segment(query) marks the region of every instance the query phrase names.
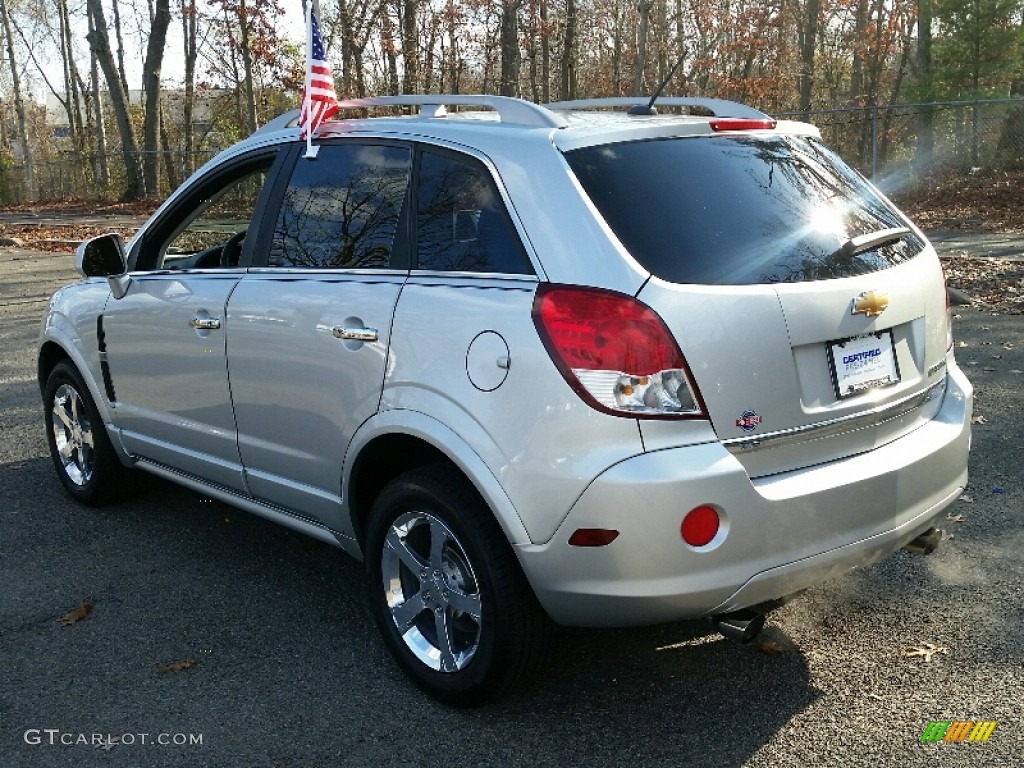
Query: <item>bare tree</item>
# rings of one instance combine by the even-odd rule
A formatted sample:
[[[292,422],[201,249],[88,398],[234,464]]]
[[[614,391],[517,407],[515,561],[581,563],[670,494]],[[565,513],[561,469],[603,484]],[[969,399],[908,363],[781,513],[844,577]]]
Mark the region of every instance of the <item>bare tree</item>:
[[[126,188],[122,196],[123,200],[134,200],[143,199],[146,193],[145,182],[139,163],[138,146],[129,115],[127,93],[119,74],[109,44],[108,29],[101,0],[87,0],[87,8],[93,19],[92,30],[87,34],[87,39],[105,76],[121,140],[123,161],[125,165],[127,180]]]
[[[170,21],[169,0],[156,0],[143,70],[143,85],[145,93],[144,124],[143,130],[144,176],[147,194],[155,194],[158,188],[160,155],[158,145],[160,124],[161,70],[167,31]]]
[[[501,69],[500,94],[506,96],[517,96],[519,92],[518,83],[521,64],[521,53],[519,45],[518,20],[518,15],[522,0],[503,0],[500,30]]]
[[[561,60],[561,99],[570,99],[575,98],[577,85],[575,55],[576,57],[576,34],[577,12],[576,0],[566,0],[566,12],[564,26],[563,46]]]
[[[26,181],[28,199],[34,199],[36,195],[35,175],[29,138],[27,128],[27,121],[18,66],[14,50],[9,11],[7,0],[0,0],[0,11],[11,74],[12,87],[18,124],[18,129],[22,144],[22,149],[26,172]]]

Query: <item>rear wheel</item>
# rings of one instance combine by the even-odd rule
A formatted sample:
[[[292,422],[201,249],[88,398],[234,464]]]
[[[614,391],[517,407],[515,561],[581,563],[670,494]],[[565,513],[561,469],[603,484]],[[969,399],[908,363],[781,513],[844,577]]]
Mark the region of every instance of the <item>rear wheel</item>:
[[[78,501],[91,505],[101,505],[121,497],[134,487],[133,472],[122,464],[110,442],[101,418],[87,387],[76,368],[68,361],[62,361],[55,366],[48,378],[44,393],[45,420],[50,453],[59,477],[68,493]]]
[[[406,674],[421,688],[445,703],[457,706],[474,706],[506,690],[540,659],[547,619],[537,603],[499,526],[474,489],[452,469],[434,467],[406,473],[389,484],[376,500],[368,522],[366,552],[371,608],[387,646]]]

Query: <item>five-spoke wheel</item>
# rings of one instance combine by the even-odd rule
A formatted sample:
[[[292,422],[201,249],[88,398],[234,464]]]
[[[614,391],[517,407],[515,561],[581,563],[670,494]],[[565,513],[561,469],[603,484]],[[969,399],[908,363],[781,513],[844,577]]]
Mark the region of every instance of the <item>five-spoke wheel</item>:
[[[48,442],[52,459],[63,485],[72,496],[85,504],[100,505],[122,496],[135,489],[134,474],[121,463],[110,441],[97,408],[80,374],[70,361],[65,360],[55,365],[48,378],[44,391],[44,403]]]
[[[507,541],[489,509],[469,483],[452,468],[436,466],[404,473],[385,487],[374,504],[367,524],[366,561],[373,614],[388,646],[398,663],[417,685],[446,703],[462,706],[474,705],[505,690],[540,658],[547,620],[530,590]]]

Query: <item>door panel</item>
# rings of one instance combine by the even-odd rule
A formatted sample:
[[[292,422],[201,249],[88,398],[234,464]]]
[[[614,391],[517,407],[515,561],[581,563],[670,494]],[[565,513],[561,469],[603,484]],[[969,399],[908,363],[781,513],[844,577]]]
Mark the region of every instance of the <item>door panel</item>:
[[[122,428],[125,447],[131,452],[234,489],[244,489],[237,449],[235,428],[225,362],[225,310],[228,298],[242,273],[195,273],[135,274],[125,297],[108,302],[104,325],[109,364],[116,394],[116,422]],[[194,328],[193,324],[214,326],[220,320],[220,327]]]
[[[232,296],[228,311],[230,378],[238,430],[239,450],[252,494],[269,502],[304,513],[337,528],[341,496],[341,471],[345,452],[355,430],[378,409],[393,313],[405,275],[365,275],[299,271],[286,274],[264,273],[245,276]]]

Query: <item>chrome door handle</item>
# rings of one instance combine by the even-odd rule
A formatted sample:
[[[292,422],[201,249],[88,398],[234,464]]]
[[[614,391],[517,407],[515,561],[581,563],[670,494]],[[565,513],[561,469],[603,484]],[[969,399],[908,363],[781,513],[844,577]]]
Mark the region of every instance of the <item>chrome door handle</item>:
[[[373,342],[378,340],[378,333],[377,329],[365,327],[352,328],[348,328],[340,326],[336,326],[331,329],[333,334],[337,339],[365,342]]]
[[[219,318],[196,316],[190,322],[191,327],[197,330],[208,330],[219,329],[221,326],[221,322]]]

